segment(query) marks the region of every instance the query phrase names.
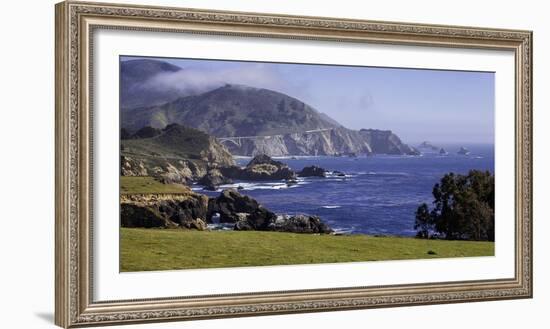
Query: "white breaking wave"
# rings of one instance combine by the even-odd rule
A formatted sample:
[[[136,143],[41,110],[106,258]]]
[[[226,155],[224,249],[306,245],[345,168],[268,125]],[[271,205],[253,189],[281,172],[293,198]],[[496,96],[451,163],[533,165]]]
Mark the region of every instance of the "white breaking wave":
[[[325,206],[321,206],[321,208],[330,209],[342,208],[340,207],[342,206],[336,205],[329,205]]]
[[[290,185],[284,182],[264,182],[258,183],[242,182],[240,183],[228,184],[220,185],[220,188],[223,189],[232,188],[245,190],[276,190],[283,189],[294,188],[302,184],[298,183],[293,185]]]
[[[207,224],[207,228],[210,230],[233,230],[234,226],[234,224],[228,223],[219,223],[215,224]]]
[[[341,229],[335,228],[334,227],[333,232],[334,230],[333,235],[344,235],[351,234],[355,231],[352,229]]]

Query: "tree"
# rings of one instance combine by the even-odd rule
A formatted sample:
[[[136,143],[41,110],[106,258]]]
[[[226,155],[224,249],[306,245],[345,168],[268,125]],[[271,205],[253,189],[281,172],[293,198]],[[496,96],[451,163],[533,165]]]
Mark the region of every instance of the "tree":
[[[432,230],[433,224],[428,205],[424,202],[417,210],[416,212],[414,229],[417,230],[417,237],[422,238],[429,238]]]
[[[432,191],[434,198],[432,211],[424,203],[417,209],[416,214],[415,228],[419,237],[428,238],[430,232],[434,232],[447,239],[472,240],[485,240],[494,241],[494,176],[488,171],[471,170],[467,175],[462,175],[451,173],[446,174],[434,187]]]

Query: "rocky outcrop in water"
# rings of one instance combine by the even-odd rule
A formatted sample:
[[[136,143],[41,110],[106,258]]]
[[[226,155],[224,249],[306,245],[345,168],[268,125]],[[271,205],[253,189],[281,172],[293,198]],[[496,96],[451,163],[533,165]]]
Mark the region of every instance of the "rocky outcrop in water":
[[[187,193],[177,194],[123,194],[120,198],[120,218],[122,227],[140,227],[149,228],[153,227],[172,228],[182,228],[202,230],[206,229],[206,221],[208,209],[208,196],[195,193],[189,190]]]
[[[298,174],[299,177],[326,177],[326,170],[320,167],[313,165],[312,166],[308,166],[303,168]]]
[[[257,223],[269,220],[276,217],[275,214],[261,206],[256,200],[248,196],[241,194],[234,189],[228,189],[221,192],[221,194],[216,198],[211,198],[208,205],[208,211],[211,217],[215,213],[219,213],[220,223],[236,223],[248,219]]]
[[[428,141],[425,141],[418,145],[418,149],[423,150],[437,151],[438,149],[438,147],[432,144]]]
[[[316,216],[302,215],[297,215],[295,216],[279,216],[265,220],[258,221],[259,218],[255,216],[245,216],[239,221],[235,225],[234,229],[242,231],[251,230],[272,231],[279,232],[302,233],[312,234],[316,233],[329,234],[334,232],[329,226],[322,222],[320,218]]]
[[[284,232],[303,233],[319,233],[326,234],[333,233],[333,230],[326,224],[317,216],[304,215],[288,216],[279,216],[276,221],[268,226],[267,230],[272,231]]]
[[[247,165],[244,170],[242,179],[247,180],[281,180],[294,179],[296,176],[295,172],[290,169],[287,165],[281,162],[272,159],[266,155],[258,155],[251,160]]]
[[[266,155],[262,154],[255,157],[243,168],[235,166],[225,167],[220,167],[219,169],[223,176],[235,179],[251,181],[276,180],[291,180],[296,178],[296,173],[285,164],[275,160]]]
[[[317,216],[299,215],[293,216],[279,216],[263,207],[255,200],[248,196],[242,195],[234,189],[224,190],[217,198],[210,199],[209,206],[210,214],[219,213],[221,223],[235,223],[234,229],[242,231],[252,230],[303,233],[333,233],[332,229],[327,225]]]
[[[219,169],[215,168],[216,169],[210,169],[206,175],[205,175],[196,182],[199,184],[205,186],[205,189],[209,190],[213,190],[215,191],[219,185],[225,184],[229,184],[233,183],[233,180],[229,178],[224,176]]]
[[[463,147],[459,147],[461,148],[457,151],[457,154],[462,155],[469,155],[470,153],[470,152],[467,148]]]

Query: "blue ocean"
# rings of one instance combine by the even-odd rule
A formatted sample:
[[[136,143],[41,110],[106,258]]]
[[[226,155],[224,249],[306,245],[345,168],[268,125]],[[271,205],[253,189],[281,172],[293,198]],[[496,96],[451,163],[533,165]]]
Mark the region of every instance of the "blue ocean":
[[[283,181],[261,182],[236,182],[230,185],[223,185],[219,188],[224,188],[242,186],[240,192],[256,199],[267,208],[279,214],[306,214],[317,215],[338,232],[352,234],[367,234],[409,236],[415,236],[414,224],[416,208],[423,202],[430,204],[433,200],[432,189],[444,174],[451,172],[464,174],[473,169],[494,171],[494,147],[490,145],[463,145],[470,150],[470,155],[460,155],[456,153],[460,146],[456,145],[442,145],[450,154],[441,156],[436,152],[423,152],[423,156],[401,156],[381,155],[358,157],[334,157],[322,156],[273,158],[287,164],[296,172],[307,166],[317,165],[331,172],[335,171],[344,172],[345,176],[329,173],[327,178],[299,178],[298,184],[289,186]],[[245,166],[250,158],[237,158],[237,164]],[[218,192],[200,191],[214,197]]]

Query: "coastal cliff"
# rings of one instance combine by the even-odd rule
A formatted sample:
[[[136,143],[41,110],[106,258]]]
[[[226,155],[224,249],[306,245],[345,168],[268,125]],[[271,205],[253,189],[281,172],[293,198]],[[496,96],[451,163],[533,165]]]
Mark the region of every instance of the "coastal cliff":
[[[121,140],[121,176],[153,176],[166,183],[188,183],[205,175],[210,167],[223,166],[232,166],[236,164],[230,152],[213,137],[205,133],[195,129],[172,123],[163,129],[158,129],[150,127],[145,127]]]
[[[121,194],[120,199],[120,205],[121,227],[140,227],[183,228],[203,230],[206,229],[206,221],[208,206],[208,197],[188,190],[186,192],[175,194]]]
[[[418,150],[402,142],[399,137],[388,130],[361,129],[360,132],[340,127],[336,128],[319,130],[302,133],[293,133],[280,135],[249,137],[219,138],[219,140],[232,154],[242,156],[254,156],[260,154],[266,154],[271,156],[304,155],[326,155],[331,156],[367,154],[419,155]]]
[[[132,228],[175,228],[190,229],[202,231],[208,229],[207,223],[213,223],[213,217],[218,216],[221,223],[234,224],[234,230],[241,231],[247,231],[252,230],[303,233],[333,233],[332,229],[318,217],[301,214],[290,216],[285,214],[277,215],[264,207],[251,197],[241,194],[233,189],[224,190],[218,197],[213,198],[193,192],[188,188],[183,188],[182,192],[172,193],[120,194],[120,215],[121,227]]]

